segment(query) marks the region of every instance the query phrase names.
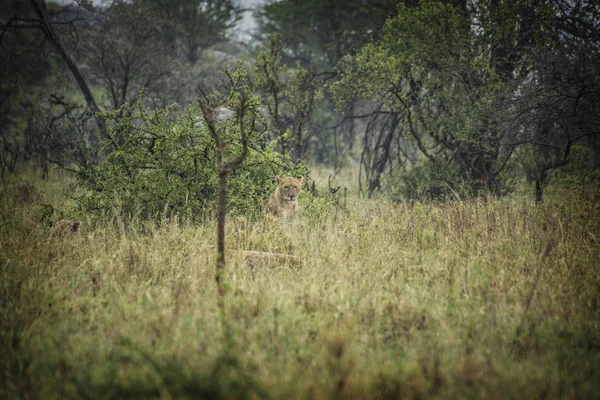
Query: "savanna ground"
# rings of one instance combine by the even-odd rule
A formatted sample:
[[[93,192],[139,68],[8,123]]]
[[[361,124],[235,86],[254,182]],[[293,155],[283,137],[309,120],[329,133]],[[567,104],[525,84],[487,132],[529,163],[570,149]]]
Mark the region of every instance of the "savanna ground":
[[[281,226],[269,220],[228,219],[227,232],[227,289],[224,313],[219,311],[214,272],[215,224],[168,220],[151,223],[118,219],[102,221],[82,220],[79,233],[51,238],[46,220],[51,205],[58,210],[53,219],[69,209],[70,180],[56,173],[50,182],[26,178],[36,190],[26,193],[11,181],[1,204],[0,251],[0,392],[3,398],[358,398],[600,398],[600,244],[600,210],[597,192],[577,190],[549,192],[544,204],[535,204],[530,196],[414,204],[359,199],[350,191],[345,210],[333,206],[329,211],[307,209],[293,224]],[[242,249],[292,254],[303,261],[295,266],[245,260]]]

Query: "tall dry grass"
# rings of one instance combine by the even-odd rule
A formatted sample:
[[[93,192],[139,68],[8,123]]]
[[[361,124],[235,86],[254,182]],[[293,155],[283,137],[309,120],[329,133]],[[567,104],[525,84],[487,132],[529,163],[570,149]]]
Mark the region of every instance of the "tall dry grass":
[[[291,224],[280,225],[268,220],[229,219],[227,227],[227,294],[224,314],[219,311],[214,273],[215,223],[196,224],[165,220],[155,224],[118,220],[96,222],[84,219],[78,234],[52,238],[44,221],[47,203],[66,211],[64,183],[36,183],[37,197],[17,202],[13,184],[2,202],[0,237],[0,388],[3,397],[45,398],[595,398],[600,397],[600,271],[600,208],[593,198],[583,198],[579,192],[570,192],[538,206],[528,198],[485,199],[437,204],[392,204],[384,201],[352,199],[345,210],[306,214]],[[246,260],[243,249],[292,254],[303,260],[299,266]]]

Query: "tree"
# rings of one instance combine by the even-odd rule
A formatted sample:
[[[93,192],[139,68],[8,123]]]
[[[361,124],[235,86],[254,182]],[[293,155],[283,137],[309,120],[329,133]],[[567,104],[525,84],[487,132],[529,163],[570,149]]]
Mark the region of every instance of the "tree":
[[[275,33],[280,35],[282,62],[290,66],[299,64],[314,71],[314,78],[321,87],[331,84],[337,79],[338,72],[334,69],[344,57],[352,53],[361,46],[379,37],[381,29],[387,18],[395,14],[399,0],[350,0],[306,1],[284,0],[265,4],[256,14],[260,26],[259,39],[262,43],[268,43],[270,35]],[[329,92],[323,91],[322,95],[316,97],[312,122],[308,136],[311,140],[304,145],[305,152],[309,150],[308,145],[312,144],[312,156],[317,160],[333,159],[334,166],[338,169],[344,156],[352,152],[356,132],[353,119],[343,117],[353,115],[355,111],[350,103],[344,110],[336,110]]]
[[[535,183],[535,197],[537,201],[543,201],[543,191],[549,171],[567,166],[576,147],[589,149],[588,170],[594,170],[600,166],[600,83],[600,41],[589,37],[586,41],[579,37],[570,35],[561,39],[561,47],[541,48],[536,55],[535,63],[527,79],[511,99],[510,115],[505,124],[511,134],[507,146],[514,150],[525,145],[531,146],[535,149],[533,163],[526,172]]]
[[[366,45],[354,56],[343,61],[341,80],[333,85],[333,92],[341,106],[357,99],[373,104],[364,116],[373,120],[383,113],[391,113],[391,118],[399,118],[399,122],[387,124],[391,131],[386,143],[399,145],[403,142],[392,138],[405,135],[415,142],[423,157],[433,163],[445,163],[458,165],[463,178],[475,192],[482,185],[498,196],[502,193],[499,176],[510,154],[501,154],[504,133],[497,127],[502,113],[500,107],[502,98],[512,91],[522,77],[521,71],[532,48],[548,27],[548,9],[545,5],[531,6],[526,2],[511,3],[483,2],[467,6],[423,0],[418,7],[399,6],[398,15],[387,20],[381,40]],[[367,184],[369,195],[380,186],[381,173],[389,161],[391,152],[385,149],[377,161],[363,167],[371,170]],[[403,153],[401,148],[396,153]]]
[[[224,285],[225,263],[225,224],[227,189],[227,176],[242,165],[248,153],[248,132],[253,130],[258,114],[259,98],[251,93],[245,72],[239,70],[233,74],[227,72],[228,83],[230,88],[227,99],[219,101],[214,94],[210,94],[205,86],[199,86],[200,97],[198,102],[208,129],[215,143],[215,157],[219,180],[218,199],[217,242],[216,280],[219,293],[219,305],[223,308],[225,289]],[[220,128],[216,125],[215,110],[222,107],[235,110],[236,116],[234,121],[238,124],[241,145],[240,152],[228,160],[225,159],[227,150],[227,139],[232,133],[228,131],[227,124]]]
[[[87,66],[86,77],[88,81],[102,85],[110,100],[110,109],[121,109],[126,112],[124,104],[134,104],[144,90],[149,96],[160,91],[163,101],[167,100],[166,79],[178,73],[181,69],[177,60],[169,57],[165,44],[161,39],[162,33],[155,14],[149,10],[139,7],[136,3],[114,2],[104,12],[108,19],[97,29],[86,29],[77,37],[78,61]]]
[[[397,5],[402,2],[398,0],[353,0],[349,1],[337,0],[320,1],[316,0],[301,1],[289,0],[270,2],[257,11],[256,15],[259,20],[260,28],[259,36],[262,42],[268,42],[270,35],[274,33],[281,35],[281,40],[286,48],[285,55],[288,61],[299,62],[303,65],[316,65],[320,70],[331,71],[343,57],[367,42],[377,37],[387,18],[395,14]]]
[[[60,37],[57,33],[55,26],[59,25],[72,27],[77,18],[68,21],[54,22],[49,16],[45,0],[29,0],[27,6],[23,5],[12,6],[13,15],[8,21],[0,20],[0,28],[2,29],[1,43],[8,32],[16,30],[29,29],[34,29],[40,31],[51,45],[61,59],[69,69],[73,76],[80,90],[83,95],[87,105],[95,119],[101,133],[106,133],[105,121],[101,118],[97,116],[100,109],[94,97],[88,84],[72,56],[68,52],[64,46]]]
[[[172,49],[172,54],[177,57],[183,56],[190,64],[196,64],[204,50],[216,44],[227,40],[231,31],[240,20],[242,9],[232,0],[179,0],[175,2],[168,0],[149,0],[144,1],[135,1],[136,6],[148,8],[155,14],[161,17],[160,27],[166,46]]]
[[[25,145],[22,139],[15,131],[24,130],[25,124],[23,119],[19,118],[20,110],[29,100],[28,87],[43,82],[47,76],[47,52],[40,51],[42,37],[36,30],[16,29],[8,31],[6,27],[7,21],[2,21],[4,27],[0,41],[0,172],[3,182],[7,172],[14,173],[18,163],[23,158],[29,156],[24,150]],[[0,0],[0,15],[11,15],[15,4]]]
[[[278,139],[283,156],[290,155],[296,162],[303,158],[307,139],[304,134],[310,121],[317,93],[317,84],[313,72],[298,64],[290,72],[282,62],[282,46],[279,36],[272,35],[264,51],[258,55],[255,66],[258,83],[265,94],[264,104],[266,105],[270,119],[273,139]]]

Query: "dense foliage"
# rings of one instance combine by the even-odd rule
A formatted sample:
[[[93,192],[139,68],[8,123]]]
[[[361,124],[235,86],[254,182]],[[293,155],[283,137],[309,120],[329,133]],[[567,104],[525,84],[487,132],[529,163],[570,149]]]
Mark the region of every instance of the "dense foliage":
[[[130,217],[152,218],[178,214],[192,220],[211,215],[216,208],[218,179],[215,158],[215,144],[202,119],[198,107],[192,107],[174,119],[174,107],[150,109],[137,102],[123,116],[120,110],[104,115],[110,123],[109,139],[104,142],[104,146],[113,148],[106,160],[98,165],[89,162],[80,164],[77,171],[80,179],[89,190],[79,199],[82,211],[113,215],[124,214]],[[261,212],[265,201],[274,188],[273,181],[274,175],[287,173],[300,174],[305,172],[301,164],[295,165],[274,150],[275,142],[266,142],[263,126],[256,124],[249,133],[249,152],[243,168],[238,169],[231,174],[228,183],[229,200],[227,205],[228,211],[250,216]],[[235,117],[219,121],[219,128],[224,130],[228,141],[228,151],[235,152],[241,145]],[[220,111],[224,114],[234,113],[224,106]]]

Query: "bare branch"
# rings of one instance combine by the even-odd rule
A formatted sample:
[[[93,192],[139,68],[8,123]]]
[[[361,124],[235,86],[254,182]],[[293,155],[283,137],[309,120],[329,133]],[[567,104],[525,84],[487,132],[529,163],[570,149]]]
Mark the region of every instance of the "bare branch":
[[[217,144],[217,148],[221,140],[216,128],[215,124],[214,113],[210,105],[210,101],[208,96],[203,88],[199,86],[198,90],[202,98],[198,102],[206,124],[209,131],[211,135]]]
[[[238,110],[238,119],[240,130],[241,139],[242,145],[242,150],[240,154],[233,160],[225,164],[224,168],[231,171],[239,167],[245,159],[247,155],[248,149],[248,141],[245,126],[244,116],[247,108],[247,99],[243,98],[240,102]]]

